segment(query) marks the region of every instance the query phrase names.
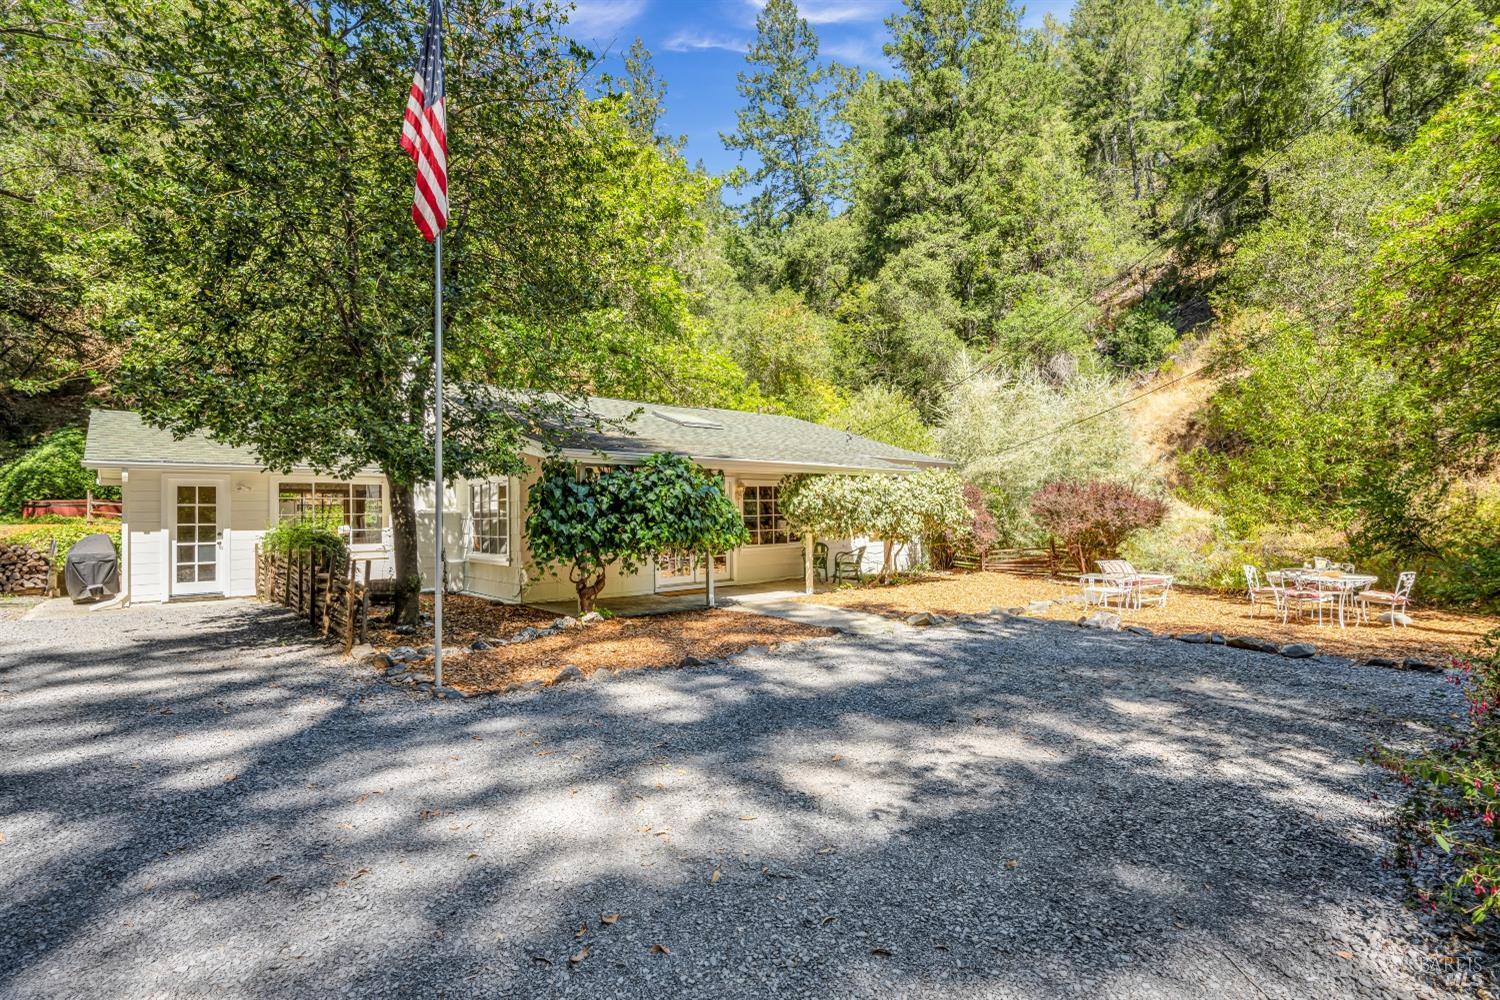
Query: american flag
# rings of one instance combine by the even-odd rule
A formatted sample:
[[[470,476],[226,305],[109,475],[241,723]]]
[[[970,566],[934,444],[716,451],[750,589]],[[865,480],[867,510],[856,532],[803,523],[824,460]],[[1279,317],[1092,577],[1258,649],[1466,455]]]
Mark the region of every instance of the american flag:
[[[442,0],[429,0],[428,17],[420,61],[413,80],[404,117],[401,145],[416,162],[415,191],[411,214],[417,227],[428,242],[432,242],[446,227],[448,219],[445,100],[442,61]]]

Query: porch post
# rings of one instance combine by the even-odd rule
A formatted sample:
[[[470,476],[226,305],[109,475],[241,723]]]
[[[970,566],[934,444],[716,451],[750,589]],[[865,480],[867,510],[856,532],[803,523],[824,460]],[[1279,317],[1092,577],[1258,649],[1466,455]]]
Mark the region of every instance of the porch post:
[[[706,554],[706,608],[715,608],[714,561],[712,551],[707,549]]]
[[[804,533],[803,538],[805,573],[804,585],[806,594],[812,595],[815,590],[814,541],[813,533],[809,530]]]

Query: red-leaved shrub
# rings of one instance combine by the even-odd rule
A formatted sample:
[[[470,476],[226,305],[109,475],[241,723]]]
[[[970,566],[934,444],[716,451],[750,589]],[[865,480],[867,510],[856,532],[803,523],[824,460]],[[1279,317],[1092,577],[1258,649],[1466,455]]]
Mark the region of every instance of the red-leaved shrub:
[[[1095,559],[1114,555],[1122,541],[1133,531],[1160,525],[1167,512],[1167,505],[1120,483],[1100,480],[1082,481],[1057,480],[1046,484],[1032,496],[1030,509],[1037,521],[1063,543],[1084,573]]]

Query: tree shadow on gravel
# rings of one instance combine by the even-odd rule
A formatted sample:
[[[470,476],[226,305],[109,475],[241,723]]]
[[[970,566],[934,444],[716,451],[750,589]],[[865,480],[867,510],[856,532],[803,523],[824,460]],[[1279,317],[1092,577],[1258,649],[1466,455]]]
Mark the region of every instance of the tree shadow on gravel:
[[[123,615],[83,640],[12,628],[0,650],[0,813],[9,865],[0,875],[0,995],[181,995],[684,996],[1383,996],[1418,986],[1381,955],[1412,924],[1399,907],[1399,881],[1381,867],[1379,777],[1357,759],[1373,740],[1424,740],[1457,706],[1440,679],[1032,623],[798,644],[710,669],[636,672],[526,696],[438,704],[383,685],[306,639],[305,627],[274,609],[140,610],[138,632]]]

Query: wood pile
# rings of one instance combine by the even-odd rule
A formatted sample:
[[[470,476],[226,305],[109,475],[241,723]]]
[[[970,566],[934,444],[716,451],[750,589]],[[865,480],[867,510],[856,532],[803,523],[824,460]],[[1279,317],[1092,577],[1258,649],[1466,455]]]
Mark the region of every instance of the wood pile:
[[[13,594],[50,592],[53,570],[53,558],[26,545],[0,543],[0,593]]]

